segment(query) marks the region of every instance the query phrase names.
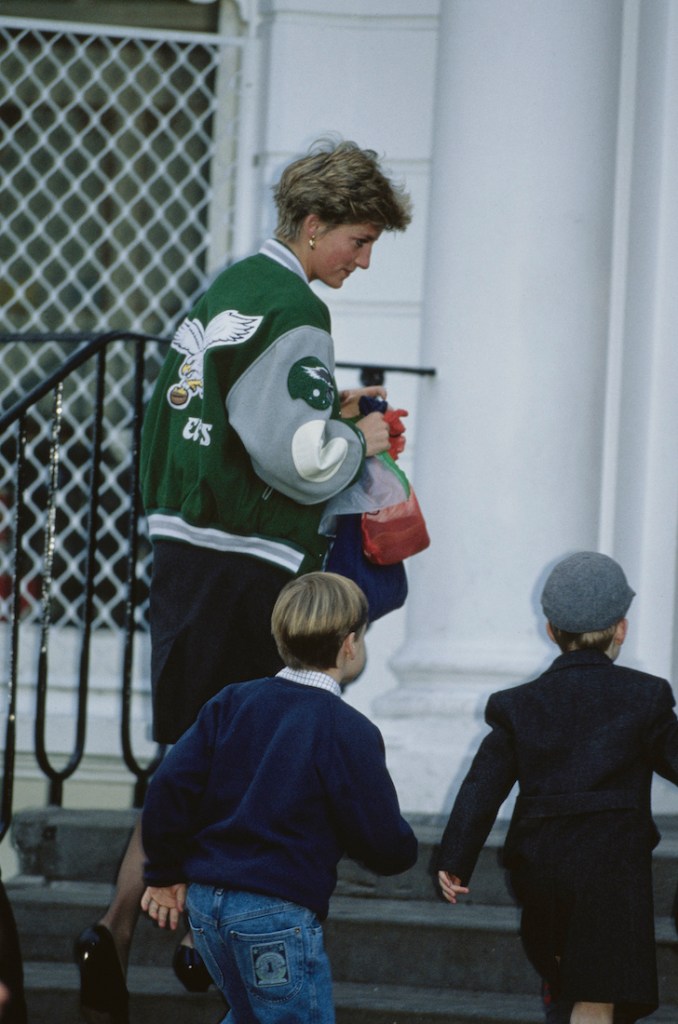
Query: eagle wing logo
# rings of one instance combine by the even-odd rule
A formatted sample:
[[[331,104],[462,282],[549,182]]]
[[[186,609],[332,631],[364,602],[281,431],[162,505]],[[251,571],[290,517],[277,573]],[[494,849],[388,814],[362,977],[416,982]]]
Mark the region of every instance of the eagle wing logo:
[[[179,327],[171,343],[171,347],[187,356],[179,368],[179,380],[171,385],[167,393],[167,399],[172,408],[184,408],[195,395],[202,397],[204,386],[204,355],[208,348],[242,344],[251,338],[263,320],[263,316],[250,316],[242,314],[235,310],[227,310],[217,315],[204,327],[199,320],[186,318]]]

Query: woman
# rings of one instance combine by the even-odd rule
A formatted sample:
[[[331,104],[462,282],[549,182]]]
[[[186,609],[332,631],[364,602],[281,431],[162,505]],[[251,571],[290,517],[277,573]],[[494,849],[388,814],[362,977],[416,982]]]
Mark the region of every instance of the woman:
[[[315,280],[338,289],[355,270],[369,268],[373,248],[383,231],[403,231],[411,220],[409,196],[382,173],[376,154],[351,142],[321,142],[285,169],[273,193],[279,217],[275,234],[258,252],[221,273],[177,330],[147,411],[142,446],[142,490],[154,552],[150,602],[154,736],[160,742],[173,744],[191,723],[204,703],[227,683],[273,674],[283,666],[270,633],[270,616],[279,592],[291,577],[321,568],[328,544],[318,528],[326,503],[360,476],[366,459],[389,449],[389,427],[382,413],[374,412],[353,423],[360,394],[386,395],[381,387],[338,393],[334,377],[334,355],[328,308],[309,286]],[[76,944],[83,1010],[107,1015],[112,1024],[126,1024],[128,1019],[125,968],[143,889],[143,850],[137,825],[119,872],[115,899],[98,924],[85,930]],[[175,955],[175,969],[189,989],[206,988],[210,980],[187,938]]]

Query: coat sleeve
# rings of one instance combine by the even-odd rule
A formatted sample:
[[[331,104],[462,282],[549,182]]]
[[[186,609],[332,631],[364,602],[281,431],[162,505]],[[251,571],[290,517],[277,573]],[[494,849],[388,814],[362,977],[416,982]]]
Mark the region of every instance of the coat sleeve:
[[[517,766],[510,720],[503,710],[496,694],[488,700],[485,715],[490,731],[481,743],[458,793],[442,837],[436,867],[459,877],[464,885],[470,880],[479,855],[493,825],[500,807],[509,794],[517,778]]]
[[[659,683],[649,716],[646,743],[652,767],[659,774],[671,782],[678,785],[678,721],[674,711],[675,699],[668,681],[661,679]]]
[[[333,374],[334,360],[331,335],[318,328],[307,326],[294,329],[274,342],[238,380],[227,396],[226,403],[230,422],[242,440],[258,476],[276,490],[303,505],[323,502],[341,491],[356,479],[362,469],[365,451],[363,435],[352,423],[340,419],[337,389]]]

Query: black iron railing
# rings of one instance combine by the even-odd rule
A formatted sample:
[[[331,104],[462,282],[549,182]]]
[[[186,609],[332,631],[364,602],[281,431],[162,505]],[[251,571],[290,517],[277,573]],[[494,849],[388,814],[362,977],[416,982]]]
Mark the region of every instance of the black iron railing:
[[[159,359],[158,347],[165,348],[169,339],[126,331],[113,331],[93,337],[80,334],[0,334],[0,344],[58,342],[66,346],[77,345],[75,351],[0,417],[0,446],[13,437],[11,543],[4,554],[10,563],[4,573],[12,579],[8,629],[9,640],[7,708],[3,764],[0,841],[11,824],[16,763],[20,636],[26,612],[22,605],[22,581],[27,523],[36,520],[35,501],[29,509],[27,499],[29,472],[26,449],[36,432],[35,417],[49,418],[47,442],[40,454],[40,471],[44,473],[39,529],[42,537],[41,568],[37,600],[40,639],[36,675],[36,703],[34,737],[36,762],[49,784],[48,803],[59,806],[62,802],[64,784],[77,771],[85,752],[96,575],[102,559],[101,549],[101,465],[105,415],[107,355],[111,346],[122,341],[133,347],[132,386],[126,400],[130,405],[126,426],[130,440],[124,469],[126,507],[117,516],[126,522],[124,565],[124,611],[119,617],[123,643],[120,728],[122,760],[134,779],[134,806],[141,806],[148,782],[165,751],[159,746],[144,764],[135,754],[132,741],[133,658],[135,638],[144,621],[138,610],[146,597],[139,594],[139,525],[143,517],[139,495],[139,451],[144,406]],[[55,558],[59,550],[59,482],[63,469],[63,436],[69,414],[64,404],[64,388],[67,382],[86,367],[90,377],[91,400],[87,430],[88,450],[81,454],[87,465],[81,468],[86,485],[86,525],[82,535],[83,550],[75,553],[83,571],[78,594],[79,652],[73,746],[65,764],[56,766],[48,748],[49,637],[53,626]],[[362,385],[382,383],[387,372],[433,376],[434,369],[338,362],[339,367],[359,370]],[[149,345],[155,359],[149,370]],[[51,406],[44,405],[51,394]]]
[[[76,772],[85,752],[94,597],[100,512],[100,469],[104,420],[105,378],[107,352],[112,344],[123,341],[134,345],[134,382],[129,421],[130,441],[126,470],[128,508],[120,511],[127,520],[127,542],[123,635],[123,664],[121,684],[121,743],[123,763],[135,778],[134,806],[141,806],[148,781],[164,753],[160,746],[148,764],[144,764],[134,754],[131,739],[132,658],[136,630],[138,525],[141,512],[138,495],[139,447],[144,402],[145,356],[149,342],[166,344],[166,339],[123,331],[112,331],[84,341],[80,335],[6,336],[0,340],[6,342],[55,340],[78,343],[77,350],[15,405],[0,416],[0,439],[6,442],[10,432],[14,432],[13,528],[9,555],[12,589],[9,634],[8,686],[4,752],[0,838],[5,836],[11,822],[15,772],[20,637],[24,616],[21,599],[25,527],[36,511],[27,507],[27,453],[29,417],[46,415],[36,409],[52,393],[48,449],[44,472],[42,520],[42,558],[39,599],[39,646],[36,674],[36,703],[34,737],[36,762],[49,784],[49,804],[61,805],[64,783]],[[86,541],[83,553],[82,593],[79,602],[80,627],[75,732],[72,750],[65,763],[57,767],[48,749],[46,733],[49,680],[49,642],[53,613],[54,559],[58,549],[57,520],[60,473],[62,469],[62,436],[67,411],[64,407],[64,383],[87,364],[93,365],[94,394],[91,407],[90,448],[87,467],[80,467],[87,482]],[[30,434],[36,433],[33,421]]]

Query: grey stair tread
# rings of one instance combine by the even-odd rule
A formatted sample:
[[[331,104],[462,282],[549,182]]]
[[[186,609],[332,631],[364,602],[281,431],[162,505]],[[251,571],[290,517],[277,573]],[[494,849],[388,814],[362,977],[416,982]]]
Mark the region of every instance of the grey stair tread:
[[[51,808],[17,813],[12,825],[12,839],[21,851],[20,860],[23,870],[53,881],[83,879],[83,886],[101,881],[112,887],[131,825],[139,813],[133,810],[65,809]],[[432,904],[440,903],[434,870],[434,849],[440,838],[445,822],[445,815],[409,815],[420,841],[420,856],[417,864],[406,873],[386,878],[377,876],[346,859],[339,863],[337,895],[358,896],[366,900],[382,899],[427,900]],[[511,907],[515,905],[500,864],[499,849],[504,840],[507,824],[502,821],[495,825],[481,854],[472,882],[471,901],[478,904]],[[669,915],[674,902],[678,872],[678,816],[656,818],[663,837],[654,854],[655,909],[659,915]],[[102,899],[102,908],[109,902],[108,892]]]
[[[513,995],[490,992],[466,992],[443,988],[418,988],[410,986],[356,984],[340,982],[334,984],[335,1001],[338,1013],[351,1012],[367,1020],[370,1013],[384,1012],[392,1024],[411,1024],[419,1018],[447,1024],[448,1020],[504,1024],[514,1021],[520,1024],[543,1024],[543,1013],[538,995]],[[142,998],[156,1001],[162,997],[171,998],[175,1007],[177,998],[187,1006],[193,1021],[213,1021],[222,1004],[219,994],[213,989],[208,993],[196,995],[185,992],[167,968],[131,968],[129,978],[129,988],[133,1000]],[[28,961],[24,966],[26,986],[33,993],[67,993],[77,1000],[78,974],[74,965],[36,963]],[[676,1007],[661,1007],[651,1018],[652,1024],[676,1024]]]
[[[329,919],[333,921],[350,920],[360,922],[387,921],[408,926],[488,929],[515,932],[519,924],[519,909],[514,906],[476,904],[469,900],[451,906],[442,901],[387,899],[364,899],[360,897],[339,895],[331,898]],[[88,913],[106,907],[112,892],[112,887],[106,883],[58,881],[46,883],[32,876],[16,876],[5,884],[12,902],[18,906],[29,904],[83,908],[85,925]],[[678,937],[672,918],[663,916],[656,916],[656,932],[658,941],[678,943]]]
[[[330,904],[329,920],[350,920],[371,922],[381,920],[414,927],[448,927],[462,930],[472,928],[516,932],[519,926],[520,912],[516,906],[495,906],[464,901],[452,906],[443,902],[439,904],[421,900],[404,901],[395,899],[362,900],[358,897],[339,896],[333,898]],[[655,926],[658,941],[678,943],[678,937],[672,918],[657,916]]]
[[[442,901],[387,899],[365,899],[355,896],[333,896],[330,905],[330,917],[337,920],[349,918],[368,921],[376,918],[400,921],[405,924],[440,925],[457,923],[462,926],[471,918],[492,926],[514,927],[518,919],[518,912],[515,906],[491,906],[469,902],[452,907]],[[16,876],[5,884],[13,904],[22,905],[29,903],[70,907],[76,906],[88,910],[106,906],[112,894],[112,887],[104,883],[58,881],[45,883],[30,876]]]
[[[128,973],[128,988],[131,994],[166,995],[178,996],[200,1000],[204,995],[188,993],[174,975],[169,964],[165,967],[141,966],[131,966]],[[79,991],[79,973],[75,963],[32,961],[28,960],[24,964],[24,977],[26,986],[33,989],[53,990]],[[221,999],[213,987],[210,994]]]
[[[483,926],[515,929],[519,920],[519,910],[514,906],[494,906],[464,902],[452,906],[442,901],[410,900],[406,901],[395,899],[364,900],[359,897],[337,896],[332,898],[330,905],[330,918],[337,920],[348,917],[359,920],[372,920],[376,917],[409,925],[427,927],[434,925],[467,927],[472,922]]]
[[[541,1019],[539,999],[537,995],[507,995],[490,992],[460,992],[447,988],[429,989],[412,986],[393,986],[334,982],[335,1002],[345,1008],[360,1008],[377,1007],[392,1011],[417,1011],[423,1009],[441,1012],[454,1008],[456,1012],[463,1008],[471,1011],[505,1004],[523,1009],[533,1005],[536,1011],[535,1021]],[[207,1001],[218,1002],[221,998],[214,988],[204,994],[193,994],[186,992],[174,976],[170,968],[132,966],[128,976],[128,987],[131,995],[180,997],[194,1003],[196,1007]],[[74,964],[31,962],[24,963],[25,983],[31,989],[47,991],[70,991],[77,994],[79,983],[78,971]]]
[[[503,1020],[512,1018],[507,1016],[507,1011],[519,1014],[515,1019],[527,1024],[533,1021],[543,1024],[543,1012],[538,995],[511,995],[489,992],[465,992],[449,989],[420,989],[408,986],[375,986],[346,983],[336,983],[334,987],[336,1004],[344,1007],[360,1009],[371,1006],[407,1016],[401,1016],[401,1020],[411,1020],[411,1015],[423,1011],[441,1014],[463,1014],[470,1020]]]
[[[40,876],[17,875],[5,882],[5,887],[9,893],[12,901],[24,901],[29,900],[37,902],[85,906],[106,906],[110,900],[114,890],[112,884],[87,881],[46,881]]]
[[[69,827],[83,827],[90,831],[101,828],[108,832],[119,830],[123,839],[125,830],[133,827],[140,811],[133,809],[69,808],[49,807],[17,811],[14,817],[16,823],[21,822],[31,825],[42,832],[46,824],[56,823]],[[404,811],[405,816],[412,825],[419,839],[426,844],[434,844],[438,842],[447,821],[447,814],[431,814],[410,813]],[[657,815],[655,818],[662,836],[662,842],[678,841],[678,815]],[[499,820],[494,824],[488,839],[489,844],[502,841],[509,823],[505,820]]]
[[[410,815],[421,843],[417,868],[393,879],[379,879],[351,862],[342,861],[326,927],[328,951],[335,969],[336,1024],[544,1024],[534,973],[527,963],[519,942],[519,910],[512,901],[496,854],[504,839],[505,822],[494,827],[473,879],[470,896],[452,908],[439,897],[430,861],[446,819],[438,815]],[[98,867],[114,863],[101,852],[124,847],[127,832],[137,813],[51,809],[23,826],[29,853],[26,870],[43,873],[20,875],[5,881],[26,946],[24,950],[26,983],[32,1024],[71,1024],[78,1019],[78,971],[72,960],[73,940],[80,930],[97,919],[113,895],[112,871]],[[171,971],[171,956],[179,934],[161,930],[142,915],[135,936],[129,980],[132,1001],[131,1024],[160,1024],[170,1017],[177,1024],[216,1024],[223,1013],[221,997],[213,987],[205,994],[187,994]],[[670,912],[678,874],[678,817],[658,821],[662,839],[655,852],[656,931],[661,993],[672,1001],[647,1020],[653,1024],[678,1024],[678,986],[675,968],[678,938]]]

